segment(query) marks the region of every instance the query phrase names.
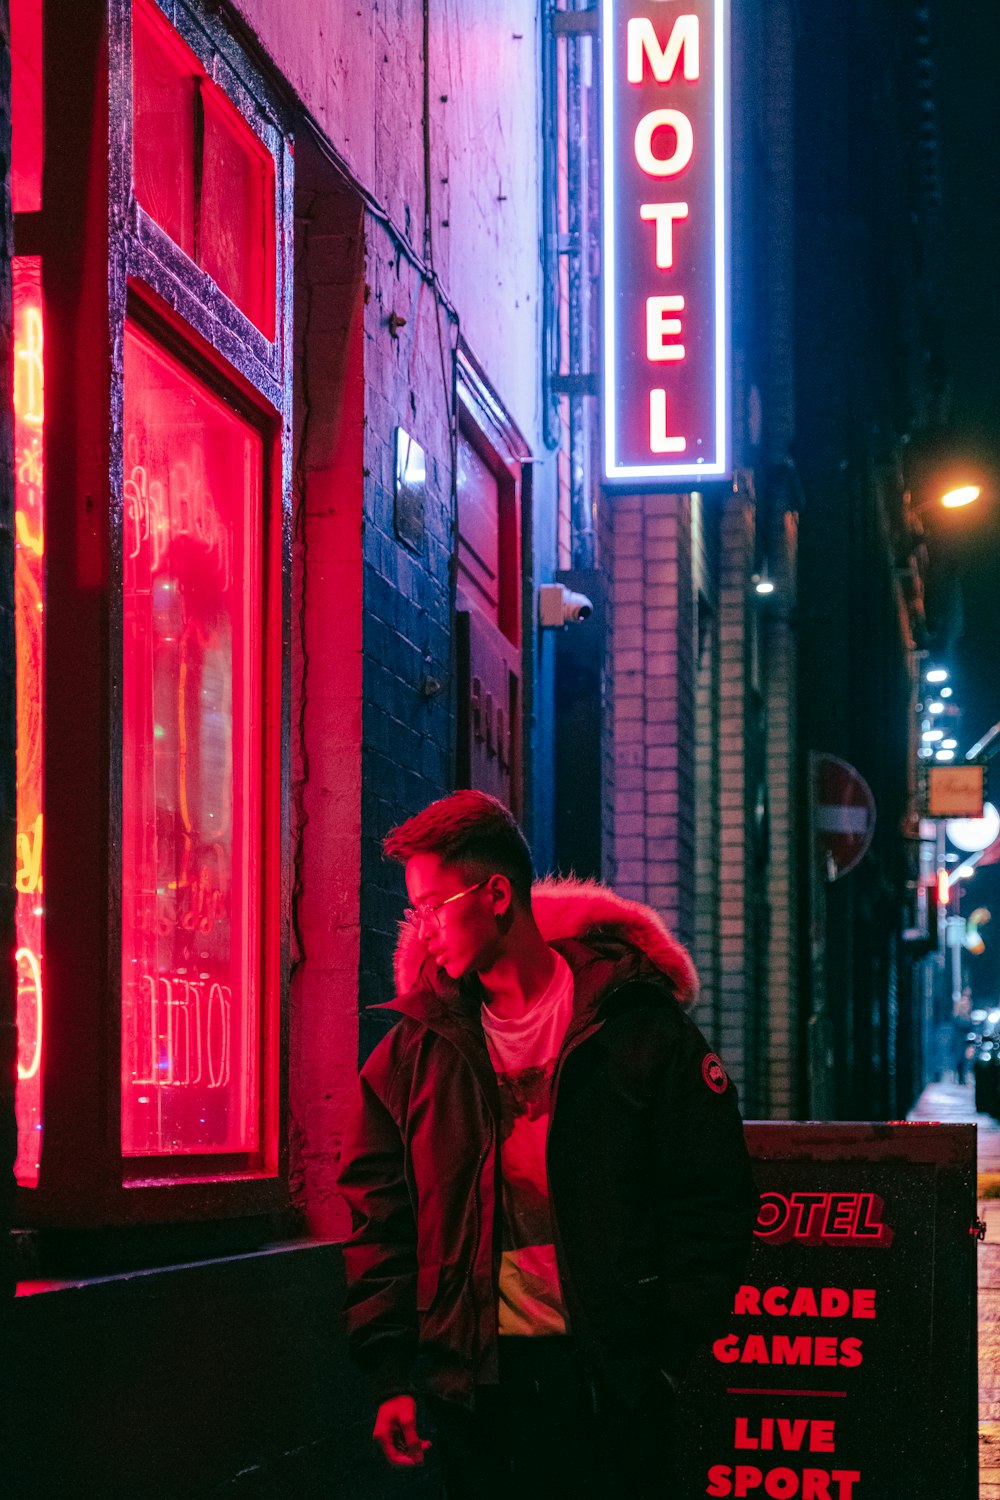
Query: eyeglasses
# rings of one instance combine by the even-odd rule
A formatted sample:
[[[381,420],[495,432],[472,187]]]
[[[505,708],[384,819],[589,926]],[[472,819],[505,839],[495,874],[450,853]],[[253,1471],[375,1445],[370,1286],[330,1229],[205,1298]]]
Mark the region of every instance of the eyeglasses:
[[[476,884],[433,905],[424,903],[405,909],[403,915],[405,922],[417,931],[425,923],[435,930],[440,928],[440,913],[443,908],[486,886],[493,877],[491,874]]]

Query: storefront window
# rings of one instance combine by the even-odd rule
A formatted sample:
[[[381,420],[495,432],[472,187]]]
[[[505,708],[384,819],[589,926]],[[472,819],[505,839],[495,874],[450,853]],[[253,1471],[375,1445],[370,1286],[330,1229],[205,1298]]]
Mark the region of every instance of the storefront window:
[[[262,568],[261,554],[264,453],[260,433],[141,331],[127,322],[124,356],[122,1071],[122,1149],[125,1156],[252,1152],[260,1146],[261,977],[260,973]]]
[[[13,260],[15,464],[15,608],[17,753],[15,913],[16,935],[18,1053],[16,1107],[18,1132],[17,1179],[24,1186],[37,1186],[42,1138],[41,1070],[43,1054],[43,806],[42,801],[44,642],[44,492],[43,437],[44,404],[41,263],[37,257],[18,257]]]
[[[270,340],[275,333],[275,177],[273,159],[229,99],[206,74],[205,69],[149,0],[137,0],[133,12],[133,154],[136,197],[141,206]]]
[[[35,212],[41,209],[42,199],[43,119],[41,106],[42,90],[42,0],[11,0],[10,13],[12,143],[11,174],[12,209],[14,213]]]

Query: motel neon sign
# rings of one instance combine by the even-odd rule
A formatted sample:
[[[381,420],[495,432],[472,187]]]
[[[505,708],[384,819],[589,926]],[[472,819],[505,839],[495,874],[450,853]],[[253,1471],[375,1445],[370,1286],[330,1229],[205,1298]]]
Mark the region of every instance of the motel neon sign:
[[[729,474],[729,380],[727,114],[728,0],[604,0],[602,17],[603,175],[604,475],[612,483],[695,481]]]

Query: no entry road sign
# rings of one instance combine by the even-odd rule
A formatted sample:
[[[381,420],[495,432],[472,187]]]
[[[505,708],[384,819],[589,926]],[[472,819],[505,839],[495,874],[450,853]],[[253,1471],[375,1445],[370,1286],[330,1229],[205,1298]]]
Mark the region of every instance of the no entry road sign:
[[[875,801],[869,786],[857,770],[844,760],[829,754],[816,754],[811,757],[814,837],[825,860],[828,880],[839,879],[853,869],[865,855],[871,843],[876,821]]]

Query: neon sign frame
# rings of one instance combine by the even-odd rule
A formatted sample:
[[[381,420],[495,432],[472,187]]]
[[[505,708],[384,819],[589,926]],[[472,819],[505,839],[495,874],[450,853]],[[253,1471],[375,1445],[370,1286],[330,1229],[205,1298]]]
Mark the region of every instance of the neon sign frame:
[[[603,210],[602,217],[602,272],[604,479],[607,484],[725,478],[731,473],[729,242],[729,0],[690,0],[682,7],[667,7],[630,0],[602,0],[601,29]],[[697,234],[698,256],[708,262],[705,280],[710,289],[711,308],[700,321],[708,328],[712,367],[703,398],[706,406],[696,438],[703,455],[699,458],[686,439],[665,438],[664,456],[675,444],[686,456],[675,460],[656,457],[650,434],[649,459],[623,451],[623,417],[635,417],[633,384],[623,377],[624,341],[617,304],[623,290],[616,242],[622,214],[634,206],[636,237],[651,220],[637,197],[621,202],[619,159],[633,130],[622,128],[621,88],[627,88],[624,11],[630,20],[644,19],[643,12],[660,10],[669,18],[670,29],[692,14],[711,22],[711,74],[699,78],[699,87],[711,89],[711,140],[710,229],[691,223],[685,214],[676,216],[686,235]],[[681,353],[659,354],[669,374],[656,387],[644,388],[640,399],[649,403],[651,423],[661,414],[664,434],[668,431],[666,413],[670,389],[684,373],[684,346],[675,346]],[[664,267],[650,255],[650,273],[642,288],[643,301],[669,301],[658,293],[686,290],[662,280]],[[686,47],[667,44],[666,53],[674,58],[671,77]],[[679,321],[662,320],[662,333],[682,336]],[[635,344],[652,336],[633,332]]]

